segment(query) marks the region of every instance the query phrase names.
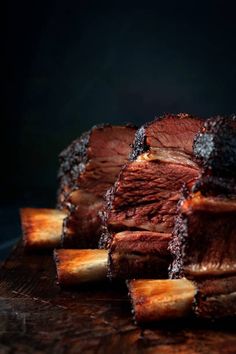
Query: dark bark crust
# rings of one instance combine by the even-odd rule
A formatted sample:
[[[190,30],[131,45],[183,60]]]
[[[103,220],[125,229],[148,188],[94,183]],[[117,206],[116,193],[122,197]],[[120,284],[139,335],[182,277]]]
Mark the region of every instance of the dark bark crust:
[[[197,135],[194,141],[193,148],[194,154],[199,161],[205,171],[212,174],[216,176],[227,176],[236,177],[236,125],[234,119],[223,117],[219,117],[208,119],[202,128],[201,132]]]
[[[172,263],[169,266],[169,278],[174,279],[182,278],[184,276],[183,271],[183,261],[184,247],[186,243],[186,240],[188,236],[188,221],[186,217],[180,214],[176,219],[175,225],[173,231],[172,238],[169,244],[168,249],[169,249],[173,259]]]
[[[81,137],[75,140],[64,150],[60,153],[59,158],[60,167],[58,172],[59,188],[57,194],[58,205],[57,203],[58,208],[62,209],[65,207],[65,203],[66,199],[69,194],[76,186],[76,181],[79,175],[84,169],[84,167],[87,161],[87,149],[91,133],[94,128],[94,126],[91,130],[82,134]]]
[[[230,178],[211,176],[204,176],[197,181],[193,187],[192,192],[194,193],[201,192],[201,194],[207,197],[207,196],[211,196],[215,195],[215,196],[231,198],[235,196],[236,194],[236,185],[235,180],[234,178]]]
[[[146,143],[146,139],[145,130],[146,124],[136,131],[135,137],[131,154],[130,155],[130,161],[132,161],[136,160],[138,156],[145,152],[149,150],[149,146]]]

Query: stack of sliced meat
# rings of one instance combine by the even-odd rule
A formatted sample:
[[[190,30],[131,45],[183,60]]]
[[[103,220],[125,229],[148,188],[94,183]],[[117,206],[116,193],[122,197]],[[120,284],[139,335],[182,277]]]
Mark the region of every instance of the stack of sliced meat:
[[[115,184],[107,193],[107,203],[105,212],[103,216],[105,227],[100,243],[101,247],[109,248],[109,275],[114,278],[119,278],[166,277],[170,258],[170,253],[168,249],[168,244],[170,240],[176,214],[176,209],[180,196],[180,190],[183,184],[189,189],[199,176],[200,170],[193,158],[192,148],[194,137],[204,122],[186,114],[177,115],[166,115],[140,128],[136,134],[131,160],[123,167]]]

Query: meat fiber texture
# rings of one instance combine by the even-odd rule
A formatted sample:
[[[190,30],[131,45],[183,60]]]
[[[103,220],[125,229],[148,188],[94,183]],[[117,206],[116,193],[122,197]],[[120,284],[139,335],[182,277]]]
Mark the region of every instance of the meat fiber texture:
[[[216,121],[211,120],[207,121],[202,131],[195,140],[194,149],[198,158],[202,164],[202,176],[196,183],[189,194],[184,196],[180,204],[178,218],[174,229],[173,238],[169,247],[174,259],[170,269],[170,278],[186,277],[196,282],[198,290],[195,303],[195,313],[201,317],[215,317],[236,316],[236,310],[236,204],[236,174],[234,166],[236,155],[236,150],[233,142],[236,138],[236,131],[234,123],[228,119],[218,117]],[[225,133],[228,129],[230,140],[221,155],[219,150],[226,138]],[[214,144],[211,148],[205,143],[209,138],[209,133]],[[220,171],[216,170],[216,166],[220,166]],[[204,142],[200,149],[200,141]],[[203,134],[207,135],[206,140]]]
[[[137,131],[133,149],[129,162],[123,167],[115,184],[106,194],[107,203],[103,217],[104,225],[103,234],[100,241],[100,247],[109,248],[109,273],[111,277],[132,278],[139,277],[167,277],[167,270],[170,259],[170,254],[167,247],[172,231],[176,214],[176,207],[180,197],[180,190],[184,183],[189,189],[199,176],[200,170],[192,155],[192,146],[195,135],[200,129],[203,123],[201,119],[195,118],[187,114],[179,114],[177,115],[165,115],[142,127]]]
[[[104,204],[103,195],[106,191],[114,182],[122,166],[128,159],[136,130],[136,128],[130,125],[122,126],[112,126],[108,124],[94,127],[88,132],[83,134],[79,139],[75,141],[64,151],[60,154],[61,165],[59,173],[60,187],[58,200],[60,207],[66,207],[69,211],[69,215],[64,221],[63,225],[62,246],[69,248],[97,248],[99,239],[101,232],[101,222],[98,214],[102,209]]]

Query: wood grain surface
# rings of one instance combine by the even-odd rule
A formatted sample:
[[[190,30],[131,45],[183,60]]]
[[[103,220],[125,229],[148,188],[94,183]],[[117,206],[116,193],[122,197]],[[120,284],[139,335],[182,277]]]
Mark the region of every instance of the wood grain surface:
[[[55,268],[51,254],[24,254],[22,246],[18,245],[3,265],[0,272],[0,354],[26,353],[55,353],[59,354],[64,353],[109,353],[113,354],[118,353],[192,353],[236,353],[236,333],[234,320],[217,323],[208,323],[187,319],[183,321],[168,323],[160,323],[155,326],[138,327],[133,323],[126,288],[123,284],[110,285],[112,283],[84,285],[76,289],[60,289],[56,283],[55,274]]]

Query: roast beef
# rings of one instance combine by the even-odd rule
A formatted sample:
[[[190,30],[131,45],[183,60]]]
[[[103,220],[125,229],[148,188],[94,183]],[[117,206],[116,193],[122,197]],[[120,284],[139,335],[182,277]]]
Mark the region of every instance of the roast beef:
[[[103,125],[94,127],[88,132],[83,134],[81,138],[75,141],[60,155],[61,165],[59,176],[61,183],[61,187],[59,193],[59,203],[61,207],[66,207],[69,211],[69,216],[64,220],[62,240],[63,246],[69,248],[96,248],[98,244],[98,240],[101,232],[100,219],[98,214],[104,206],[103,195],[108,188],[113,184],[122,166],[128,159],[130,152],[136,129],[132,125],[122,126]]]
[[[106,194],[107,204],[103,215],[104,227],[103,234],[100,241],[100,247],[109,248],[109,273],[111,277],[131,278],[140,277],[167,277],[167,270],[170,259],[167,247],[173,227],[176,214],[176,207],[180,197],[180,190],[183,184],[189,189],[199,176],[199,168],[192,155],[192,146],[194,137],[202,125],[202,120],[185,114],[167,115],[157,119],[141,128],[137,132],[130,160],[122,169],[115,184]]]

